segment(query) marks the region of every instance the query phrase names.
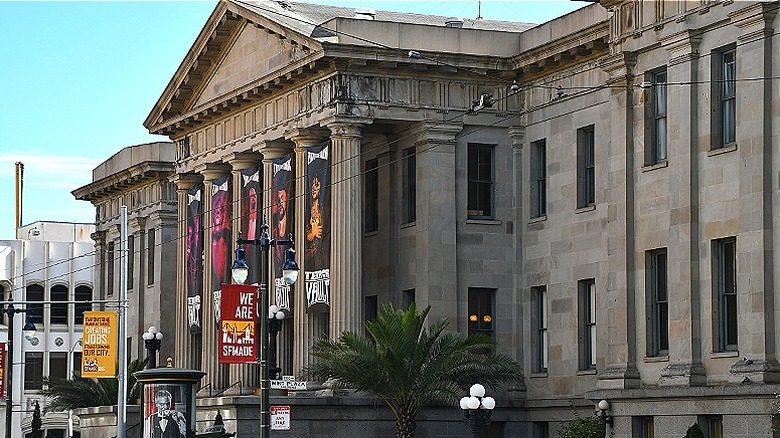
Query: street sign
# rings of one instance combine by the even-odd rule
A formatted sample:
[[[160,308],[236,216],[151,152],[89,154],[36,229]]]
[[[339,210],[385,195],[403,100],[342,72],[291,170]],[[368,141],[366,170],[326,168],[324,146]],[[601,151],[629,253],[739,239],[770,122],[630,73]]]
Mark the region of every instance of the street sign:
[[[271,389],[292,390],[305,390],[307,389],[305,381],[285,380],[270,380]]]
[[[290,430],[291,423],[290,414],[291,410],[289,405],[274,405],[270,406],[271,420],[271,430]]]

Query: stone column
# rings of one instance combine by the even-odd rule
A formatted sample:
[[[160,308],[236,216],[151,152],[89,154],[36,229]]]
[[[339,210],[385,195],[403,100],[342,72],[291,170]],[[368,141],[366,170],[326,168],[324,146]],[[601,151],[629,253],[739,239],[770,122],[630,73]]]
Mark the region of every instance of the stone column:
[[[343,331],[362,332],[362,249],[361,240],[362,236],[361,155],[361,124],[352,122],[343,122],[338,120],[327,125],[331,132],[331,200],[332,206],[331,211],[330,326],[329,335],[331,339],[338,339]]]
[[[128,336],[132,336],[137,340],[134,349],[139,355],[142,358],[146,356],[144,343],[141,341],[143,333],[148,329],[146,318],[144,294],[146,287],[146,283],[139,277],[140,261],[140,250],[141,246],[140,237],[145,229],[146,223],[146,218],[136,216],[128,219],[128,240],[133,237],[134,245],[133,252],[128,254],[128,266],[134,266],[132,278],[128,278],[128,285],[132,282],[133,287],[128,290],[128,301],[132,303],[132,294],[136,295],[137,301],[128,308],[128,321],[136,321],[136,327],[131,327],[128,323]],[[174,358],[183,356],[178,355],[176,348],[178,333],[168,342],[173,344]],[[178,300],[177,302],[177,319],[178,317]],[[174,293],[178,296],[178,290]],[[135,312],[132,316],[130,312]]]
[[[668,107],[679,111],[680,117],[669,117],[668,134],[668,164],[670,215],[668,251],[668,302],[676,304],[669,306],[669,364],[662,370],[659,385],[666,386],[693,386],[706,384],[706,371],[701,362],[701,290],[699,274],[699,185],[698,98],[699,88],[697,81],[700,36],[687,30],[664,38],[660,43],[670,51],[670,58],[667,71],[668,82],[679,82],[691,84],[686,87],[671,88],[667,94]]]
[[[214,296],[211,285],[212,274],[211,263],[212,258],[211,251],[211,233],[212,221],[211,217],[212,189],[212,180],[225,176],[230,171],[230,167],[222,164],[207,164],[194,169],[204,177],[203,205],[204,249],[202,313],[202,335],[201,370],[206,373],[202,396],[208,396],[223,389],[225,379],[218,360],[218,327],[215,320]]]
[[[190,333],[189,328],[187,301],[186,277],[187,213],[187,207],[188,201],[187,192],[201,183],[200,176],[189,174],[177,174],[172,177],[173,182],[177,185],[178,209],[178,232],[179,238],[177,244],[177,261],[176,302],[175,315],[177,328],[174,343],[175,366],[199,369],[201,357],[192,357],[191,350],[192,342],[195,341]],[[141,242],[137,242],[140,249]],[[142,231],[143,226],[139,226]]]
[[[232,168],[232,228],[232,235],[230,251],[235,251],[235,242],[238,237],[239,231],[243,231],[243,236],[246,237],[246,230],[241,230],[242,217],[242,206],[245,201],[241,197],[243,183],[242,178],[242,171],[256,165],[261,162],[262,158],[259,154],[249,152],[233,154],[226,158]],[[253,394],[255,388],[260,388],[259,380],[260,370],[259,364],[229,364],[230,384],[241,382],[227,391],[226,395],[238,395]],[[235,252],[231,252],[229,258],[232,262]]]
[[[737,78],[763,78],[755,81],[736,81],[737,107],[737,144],[740,165],[739,182],[739,231],[737,243],[738,342],[741,359],[732,366],[730,379],[733,384],[746,381],[774,383],[780,381],[780,366],[776,360],[774,279],[775,271],[773,252],[773,230],[777,229],[773,217],[773,194],[777,189],[777,181],[773,185],[772,104],[774,99],[772,62],[773,58],[772,36],[773,32],[772,23],[777,12],[776,3],[758,3],[730,14],[729,18],[741,30],[737,40],[737,59],[746,61],[737,63]]]
[[[416,128],[417,205],[416,227],[417,264],[416,262],[417,302],[419,308],[431,307],[429,321],[435,321],[447,317],[452,328],[458,327],[458,302],[466,303],[466,298],[458,299],[457,278],[457,251],[456,238],[457,232],[456,159],[456,136],[464,127],[460,124],[420,123]]]
[[[608,211],[607,240],[607,259],[608,273],[605,292],[598,299],[598,305],[603,311],[600,321],[606,321],[606,328],[599,332],[606,334],[606,339],[600,343],[606,343],[605,370],[599,373],[598,389],[624,389],[640,387],[640,378],[636,365],[635,271],[636,267],[635,252],[635,231],[634,178],[635,162],[633,124],[634,120],[631,80],[636,55],[630,52],[619,52],[601,61],[600,67],[609,74],[610,95],[608,110],[609,130],[598,137],[608,141],[606,163],[608,179],[605,199]]]
[[[523,281],[522,256],[524,222],[524,215],[523,206],[526,205],[525,184],[528,173],[524,173],[523,147],[525,143],[525,126],[516,126],[508,129],[508,134],[511,140],[513,165],[513,197],[512,213],[514,232],[512,236],[514,241],[514,248],[512,264],[513,292],[513,302],[518,304],[513,309],[514,338],[511,347],[512,351],[516,353],[515,360],[520,363],[525,363],[523,355],[525,351],[523,347],[524,331],[524,299],[526,287]],[[521,400],[527,398],[527,389],[524,380],[508,388],[508,396],[513,400]]]

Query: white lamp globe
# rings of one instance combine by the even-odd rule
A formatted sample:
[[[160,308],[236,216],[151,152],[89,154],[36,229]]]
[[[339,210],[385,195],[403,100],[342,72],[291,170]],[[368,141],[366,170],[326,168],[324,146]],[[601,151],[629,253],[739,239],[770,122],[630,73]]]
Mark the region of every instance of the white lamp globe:
[[[480,401],[477,397],[471,396],[473,397],[469,397],[466,403],[468,408],[471,409],[478,409],[480,405]]]
[[[485,389],[483,385],[479,384],[475,384],[471,386],[470,391],[470,395],[473,397],[483,397],[485,394]]]
[[[482,400],[482,407],[485,409],[490,410],[494,409],[495,405],[495,400],[491,397],[487,396],[489,397],[484,397]]]
[[[275,317],[277,320],[281,320],[285,319],[286,315],[283,310],[278,310],[280,311],[276,312]]]
[[[606,400],[600,400],[598,404],[598,409],[602,411],[604,411],[608,410],[610,405],[609,404]]]
[[[163,334],[162,332],[158,332],[153,336],[158,340],[162,340],[163,338]]]
[[[464,410],[465,410],[469,409],[468,404],[469,397],[467,396],[465,396],[460,399],[460,408]]]

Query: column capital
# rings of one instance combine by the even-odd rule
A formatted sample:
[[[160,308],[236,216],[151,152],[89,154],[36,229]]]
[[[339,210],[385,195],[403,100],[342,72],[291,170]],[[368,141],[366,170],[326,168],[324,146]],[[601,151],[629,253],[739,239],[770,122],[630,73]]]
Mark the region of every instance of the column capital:
[[[169,176],[169,181],[177,185],[177,191],[185,191],[193,188],[202,183],[203,179],[203,176],[199,174],[187,173],[180,173],[172,175],[170,178]]]
[[[345,117],[336,116],[325,119],[319,124],[328,128],[331,132],[331,137],[338,137],[342,138],[355,137],[362,137],[362,126],[373,123],[373,118],[359,117]]]
[[[146,220],[146,218],[142,217],[134,217],[128,220],[128,224],[129,228],[135,232],[136,231],[141,231],[145,230]]]
[[[432,143],[450,143],[454,142],[457,136],[463,129],[463,124],[459,123],[439,123],[428,121],[416,124],[418,125],[412,128],[412,135],[417,137],[415,144]]]
[[[610,78],[607,82],[610,84],[626,80],[633,75],[633,70],[636,64],[637,55],[633,52],[627,51],[622,51],[608,56],[599,60],[598,65],[604,71],[609,74]]]
[[[690,60],[699,56],[699,45],[702,40],[701,31],[697,29],[688,29],[660,39],[659,42],[661,46],[669,50],[670,54],[669,64],[676,64]]]
[[[255,145],[252,149],[253,151],[261,153],[263,158],[262,161],[265,162],[278,158],[288,154],[293,150],[294,146],[289,143],[291,142],[284,140],[264,140]]]
[[[755,4],[728,14],[731,23],[741,29],[741,33],[737,38],[738,42],[744,43],[766,38],[772,35],[773,31],[772,23],[777,13],[777,5],[773,2],[759,2]]]
[[[512,142],[512,149],[522,149],[523,142],[525,138],[526,127],[522,126],[514,126],[507,129],[507,132]]]
[[[193,170],[203,175],[204,180],[208,182],[215,179],[225,176],[231,172],[231,168],[229,165],[220,163],[208,163],[195,167]]]
[[[232,153],[224,157],[224,160],[228,162],[234,172],[247,169],[261,162],[262,160],[262,154],[255,152],[241,152],[239,153]]]
[[[329,137],[331,133],[329,131],[321,129],[306,129],[294,128],[285,132],[285,138],[293,141],[298,149],[316,145],[322,142]]]

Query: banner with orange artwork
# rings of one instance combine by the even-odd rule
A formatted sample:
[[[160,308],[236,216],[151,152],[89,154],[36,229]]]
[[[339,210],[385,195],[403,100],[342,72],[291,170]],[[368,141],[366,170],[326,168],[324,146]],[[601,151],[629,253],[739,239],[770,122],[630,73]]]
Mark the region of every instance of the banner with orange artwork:
[[[97,378],[116,377],[117,347],[117,313],[112,311],[84,311],[82,350],[82,369],[81,376],[85,378]]]

